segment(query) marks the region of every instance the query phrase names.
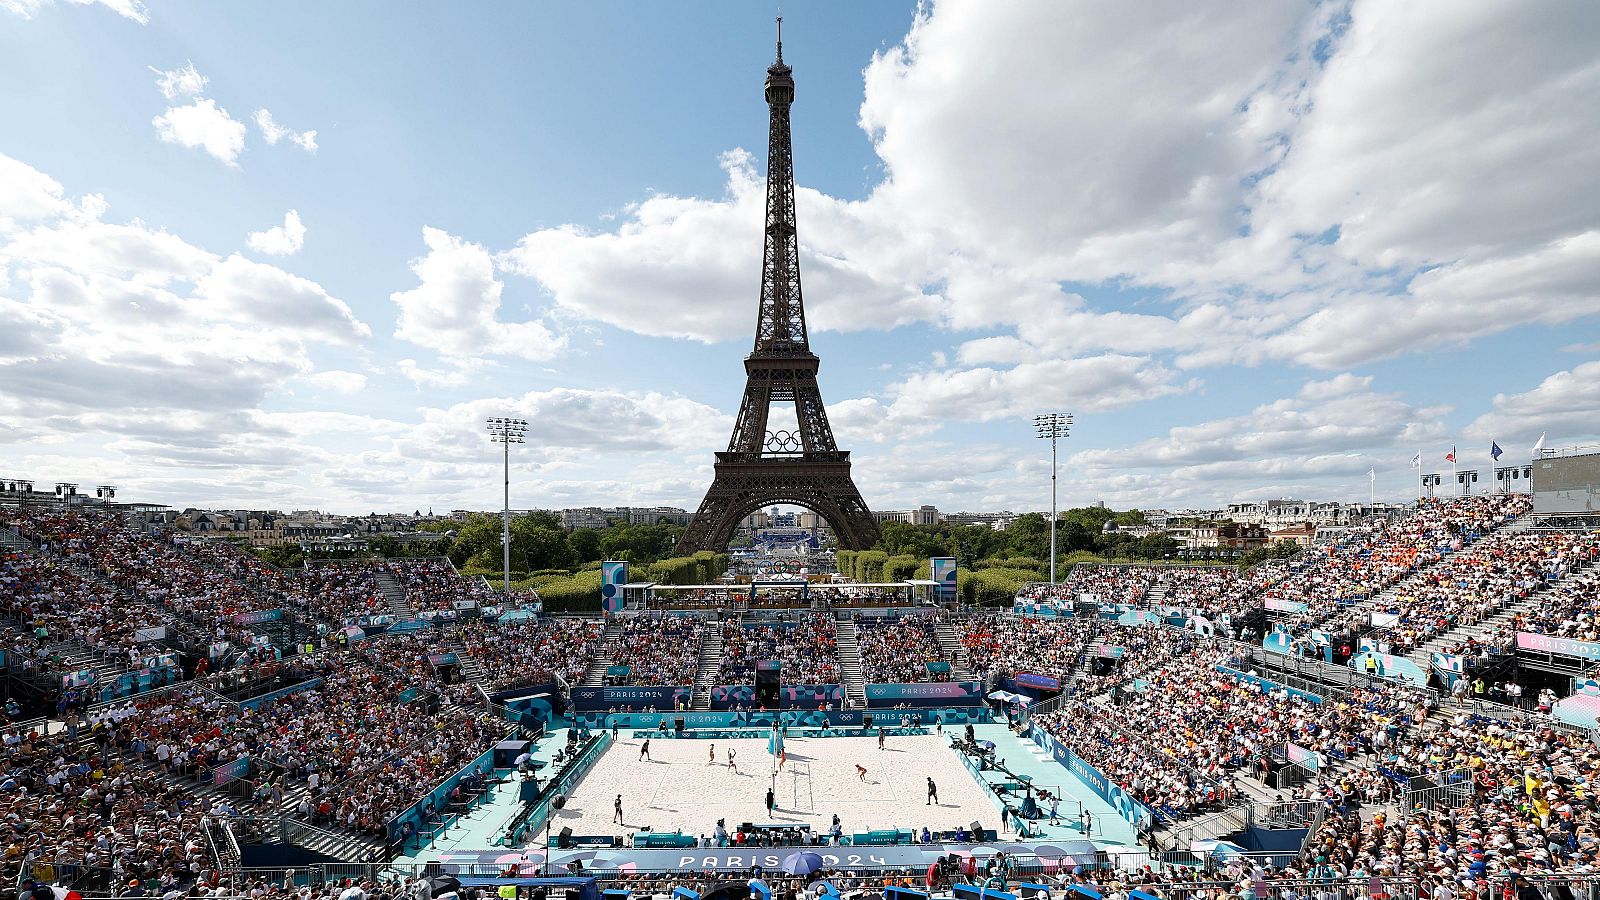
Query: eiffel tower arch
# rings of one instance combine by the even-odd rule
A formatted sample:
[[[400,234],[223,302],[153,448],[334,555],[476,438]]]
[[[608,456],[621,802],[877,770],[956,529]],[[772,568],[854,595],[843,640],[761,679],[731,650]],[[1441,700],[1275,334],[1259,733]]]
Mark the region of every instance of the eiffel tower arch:
[[[726,547],[739,523],[749,514],[772,503],[789,503],[811,509],[830,524],[842,548],[864,550],[878,541],[879,529],[851,476],[849,452],[837,448],[817,381],[820,359],[810,349],[802,297],[795,210],[790,114],[795,92],[791,68],[783,63],[780,17],[776,62],[766,70],[765,94],[769,107],[769,147],[760,303],[753,350],[745,359],[746,387],[727,450],[716,454],[714,481],[678,545],[679,554]],[[773,404],[793,405],[794,427],[772,427]]]

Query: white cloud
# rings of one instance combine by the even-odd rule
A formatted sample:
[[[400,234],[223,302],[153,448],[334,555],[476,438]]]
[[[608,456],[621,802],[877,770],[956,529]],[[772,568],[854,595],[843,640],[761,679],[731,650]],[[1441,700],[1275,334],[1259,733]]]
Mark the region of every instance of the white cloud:
[[[909,417],[873,397],[850,399],[833,403],[828,406],[829,421],[839,445],[849,447],[869,443],[874,444],[895,443],[929,435],[940,427],[940,422]]]
[[[727,196],[716,200],[655,195],[629,208],[616,232],[594,233],[570,226],[540,230],[525,236],[502,260],[509,271],[538,280],[560,306],[586,318],[640,333],[708,341],[735,339],[751,334],[759,285],[765,181],[745,151],[731,151],[721,159],[727,180]],[[854,330],[883,328],[936,316],[940,302],[915,281],[863,260],[861,242],[898,255],[893,235],[868,218],[872,210],[801,187],[797,192],[801,263],[809,327],[814,330]]]
[[[1547,446],[1552,447],[1590,441],[1600,436],[1600,360],[1586,362],[1549,376],[1531,390],[1514,394],[1500,393],[1493,398],[1491,410],[1480,416],[1465,429],[1465,434],[1481,442],[1498,441],[1513,460],[1526,459],[1523,450],[1531,447],[1541,433],[1548,433]]]
[[[141,0],[70,0],[71,4],[79,6],[99,5],[139,24],[147,24],[149,20],[148,9]],[[52,4],[53,0],[0,0],[0,9],[19,16],[24,19],[29,19],[42,8]]]
[[[20,223],[63,214],[71,207],[63,197],[63,188],[61,184],[42,172],[15,159],[0,154],[0,235],[15,228]]]
[[[325,370],[306,377],[306,380],[317,387],[334,393],[348,396],[360,393],[367,386],[368,378],[363,374],[338,370]]]
[[[290,209],[285,216],[284,223],[259,232],[252,232],[248,235],[247,244],[252,249],[265,254],[279,256],[292,255],[303,247],[306,230],[296,209]]]
[[[1103,472],[1143,468],[1178,471],[1217,464],[1245,466],[1261,462],[1285,461],[1380,451],[1413,451],[1419,444],[1447,439],[1441,408],[1418,409],[1397,394],[1382,394],[1372,391],[1372,378],[1345,373],[1328,380],[1306,382],[1295,396],[1263,404],[1244,415],[1173,427],[1163,437],[1153,438],[1130,447],[1078,452],[1071,457],[1072,464]],[[1245,478],[1262,473],[1245,468],[1240,471]]]
[[[958,329],[1016,329],[1017,335],[979,336],[961,349],[968,365],[1093,354],[1168,354],[1183,369],[1280,361],[1327,370],[1473,340],[1530,323],[1561,323],[1600,314],[1595,197],[1600,191],[1600,116],[1600,68],[1591,64],[1600,25],[1588,10],[1573,6],[1538,17],[1507,5],[1479,5],[1468,14],[1437,4],[1353,3],[1249,5],[1169,3],[1137,7],[926,5],[904,42],[877,55],[867,69],[861,116],[887,175],[866,199],[851,203],[799,188],[800,232],[809,311],[816,328],[878,328],[924,320]],[[753,256],[725,251],[759,242],[761,179],[744,153],[726,157],[727,194],[713,200],[654,195],[631,207],[615,232],[559,227],[532,232],[507,255],[509,269],[539,280],[561,308],[620,328],[707,341],[742,338],[749,330]],[[1061,284],[1114,285],[1089,302]]]
[[[397,366],[404,377],[411,381],[419,388],[458,388],[467,385],[478,371],[487,365],[482,360],[471,358],[450,359],[448,367],[435,369],[426,367],[418,363],[415,359],[406,358],[398,361]]]
[[[21,323],[14,340],[0,342],[0,415],[24,412],[22,427],[34,416],[77,416],[84,410],[125,409],[160,420],[162,409],[213,412],[249,410],[286,380],[314,371],[308,344],[359,342],[371,332],[344,304],[307,279],[235,255],[224,258],[137,220],[125,223],[105,222],[106,205],[96,197],[69,203],[53,180],[9,158],[0,157],[0,172],[24,173],[15,183],[47,186],[31,195],[49,202],[32,204],[29,223],[0,230],[0,268],[13,272],[11,295],[0,295],[0,319]]]
[[[1050,359],[1023,363],[1006,370],[984,367],[917,373],[893,388],[895,396],[890,412],[903,417],[930,420],[990,421],[1003,418],[1026,417],[1047,409],[1069,409],[1085,412],[1103,412],[1199,388],[1198,382],[1177,383],[1172,371],[1146,358],[1116,355],[1067,359]]]
[[[263,137],[269,145],[275,145],[281,140],[286,139],[310,153],[315,153],[319,147],[316,140],[317,131],[313,130],[298,132],[280,125],[274,119],[269,110],[262,108],[255,113],[254,120]]]
[[[1025,270],[1096,281],[1163,258],[1199,256],[1238,227],[1243,175],[1271,166],[1282,152],[1275,135],[1290,121],[1274,88],[1301,43],[1311,8],[1300,4],[1202,4],[1171,2],[1133,6],[1052,4],[997,7],[945,2],[924,7],[904,43],[877,54],[868,68],[860,117],[890,175],[876,199],[947,232],[943,240],[978,249]]]
[[[244,149],[245,125],[234,119],[212,99],[199,99],[188,105],[170,108],[152,120],[162,141],[194,149],[202,149],[215,158],[232,167],[237,167],[238,156]]]
[[[192,62],[188,62],[184,67],[170,70],[160,70],[150,66],[150,71],[158,75],[157,86],[167,100],[176,100],[191,96],[197,97],[203,93],[209,80],[195,69]]]
[[[329,296],[320,285],[267,264],[257,263],[236,254],[224,259],[196,283],[195,295],[236,321],[247,322],[264,328],[289,330],[327,342],[354,343],[371,335],[370,328],[358,320],[344,301]]]
[[[415,430],[419,451],[428,454],[490,441],[483,433],[484,419],[494,416],[524,417],[529,423],[527,450],[535,458],[570,450],[582,455],[597,452],[642,452],[664,450],[706,452],[723,441],[733,425],[730,417],[710,406],[679,396],[654,392],[630,393],[606,389],[559,388],[508,397],[475,399],[444,408],[423,410],[423,423]]]
[[[500,322],[503,286],[495,276],[493,260],[485,248],[452,236],[439,229],[425,227],[422,235],[429,252],[411,264],[422,284],[410,290],[391,293],[390,300],[400,308],[395,337],[457,359],[479,355],[502,355],[534,360],[549,360],[566,348],[566,340],[539,321]]]

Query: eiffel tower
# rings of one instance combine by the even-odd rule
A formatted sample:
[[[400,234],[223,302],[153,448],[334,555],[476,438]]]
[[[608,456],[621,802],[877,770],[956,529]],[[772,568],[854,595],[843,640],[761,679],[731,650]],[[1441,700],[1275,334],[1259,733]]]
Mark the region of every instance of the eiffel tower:
[[[842,549],[866,549],[876,543],[880,531],[850,474],[849,452],[837,448],[817,381],[820,359],[809,348],[799,268],[789,111],[796,91],[791,68],[783,62],[780,17],[776,61],[766,70],[765,95],[770,111],[768,165],[761,298],[753,350],[745,359],[747,380],[739,413],[726,452],[716,453],[715,479],[678,545],[678,554],[725,548],[740,522],[751,513],[769,504],[784,503],[810,508],[831,525]],[[795,428],[768,428],[774,404],[793,404]]]

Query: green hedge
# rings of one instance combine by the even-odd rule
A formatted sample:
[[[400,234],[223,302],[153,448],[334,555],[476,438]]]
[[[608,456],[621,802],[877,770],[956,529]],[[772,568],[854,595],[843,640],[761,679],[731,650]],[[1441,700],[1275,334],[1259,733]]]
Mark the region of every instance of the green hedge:
[[[729,557],[725,554],[703,550],[689,557],[677,557],[661,560],[644,567],[644,573],[649,579],[661,584],[683,585],[716,583],[727,571]]]
[[[836,567],[839,574],[850,580],[854,580],[855,566],[859,551],[839,550],[836,554]]]
[[[1037,573],[1024,569],[990,568],[973,571],[967,570],[958,570],[958,592],[965,602],[982,605],[1009,605],[1025,583],[1039,579]]]
[[[550,575],[531,578],[525,585],[537,590],[548,612],[598,611],[600,607],[600,573],[597,569],[583,571],[569,575]]]
[[[876,550],[867,550],[858,554],[856,561],[854,577],[858,583],[872,583],[884,581],[884,569],[889,558],[887,552]]]
[[[911,555],[899,555],[888,558],[884,568],[884,581],[891,582],[898,582],[918,577],[927,564],[926,560],[921,560]],[[925,573],[920,577],[926,577]]]

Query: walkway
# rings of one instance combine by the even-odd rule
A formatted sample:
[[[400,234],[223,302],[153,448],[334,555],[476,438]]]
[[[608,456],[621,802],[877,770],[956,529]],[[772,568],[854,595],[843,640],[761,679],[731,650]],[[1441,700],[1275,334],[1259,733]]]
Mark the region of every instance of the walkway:
[[[1061,825],[1051,826],[1045,818],[1039,826],[1044,840],[1081,840],[1084,836],[1076,818],[1082,808],[1087,808],[1093,818],[1093,833],[1088,837],[1103,848],[1113,848],[1119,846],[1138,847],[1136,829],[1087,786],[1030,740],[1016,735],[1004,724],[974,725],[975,737],[980,741],[992,741],[996,746],[996,756],[1012,773],[1030,778],[1030,784],[1061,792],[1063,799],[1059,808]],[[991,784],[1009,780],[1003,772],[987,771],[981,774]]]

